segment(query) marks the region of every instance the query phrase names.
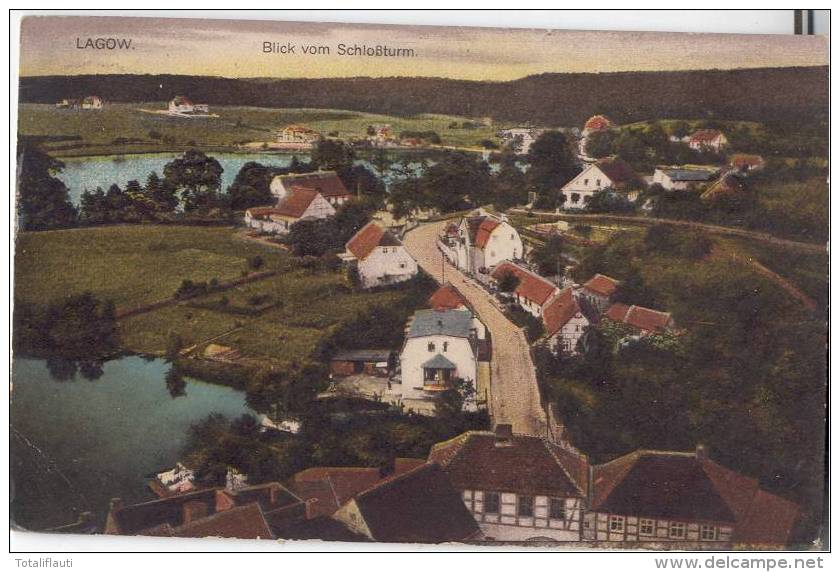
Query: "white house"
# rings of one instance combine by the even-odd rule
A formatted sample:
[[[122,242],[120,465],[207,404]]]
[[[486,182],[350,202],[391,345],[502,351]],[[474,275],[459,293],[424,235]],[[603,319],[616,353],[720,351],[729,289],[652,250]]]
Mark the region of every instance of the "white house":
[[[605,312],[612,303],[615,294],[620,283],[618,280],[602,274],[596,274],[585,283],[584,283],[580,291],[580,296],[586,299],[589,303],[599,314]]]
[[[545,327],[545,335],[548,347],[554,351],[569,354],[576,354],[578,342],[584,334],[585,328],[592,323],[582,309],[570,286],[557,294],[547,303],[543,312],[543,320]]]
[[[728,145],[728,140],[724,134],[718,130],[712,129],[703,129],[695,132],[689,137],[688,144],[690,148],[700,151],[712,151],[719,152]]]
[[[563,448],[541,437],[513,434],[511,425],[497,425],[495,431],[471,431],[433,446],[428,461],[440,465],[447,474],[453,486],[461,492],[464,503],[475,519],[486,540],[507,541],[580,541],[587,494],[589,464],[586,457]]]
[[[737,473],[711,460],[702,445],[692,452],[637,451],[592,468],[589,510],[584,520],[584,540],[619,542],[668,542],[694,546],[706,545],[710,548],[716,545],[785,546],[800,515],[796,504],[762,490],[755,479]]]
[[[597,192],[607,190],[625,190],[629,185],[637,180],[637,176],[627,163],[619,159],[605,158],[586,166],[583,171],[565,185],[561,190],[561,194],[564,198],[563,207],[567,209],[577,210],[584,209],[591,198]]]
[[[688,190],[709,182],[715,179],[718,170],[682,167],[657,167],[654,172],[652,184],[660,184],[665,190]]]
[[[320,219],[335,215],[336,210],[319,192],[300,188],[294,188],[282,198],[275,207],[254,207],[246,210],[244,220],[246,225],[259,231],[274,234],[284,234],[288,233],[292,225],[302,219]]]
[[[479,334],[484,331],[483,325],[469,310],[417,310],[409,323],[405,340],[400,357],[401,373],[400,388],[403,399],[430,400],[441,392],[451,388],[451,381],[459,378],[470,384],[477,385],[480,344],[487,341],[479,338]]]
[[[498,282],[505,274],[512,274],[518,279],[518,283],[512,294],[518,305],[525,311],[542,320],[544,311],[548,304],[560,291],[557,286],[543,277],[512,262],[504,262],[494,268],[491,277]]]
[[[195,104],[188,97],[179,95],[174,97],[169,103],[168,110],[170,114],[181,115],[206,114],[209,112],[209,106],[206,104]]]
[[[303,189],[316,192],[326,199],[335,208],[354,198],[334,171],[318,171],[309,173],[278,175],[273,178],[270,184],[270,190],[274,196],[281,200],[293,189]]]
[[[502,139],[503,145],[511,146],[515,153],[521,155],[527,155],[532,145],[545,130],[525,127],[512,128],[499,131],[497,135]]]
[[[346,251],[341,257],[344,261],[355,265],[363,288],[369,288],[398,283],[410,279],[416,275],[418,271],[417,263],[408,253],[399,239],[389,231],[385,230],[374,222],[370,222],[357,232],[346,244]]]
[[[460,269],[469,273],[474,273],[491,270],[503,261],[521,259],[524,254],[523,242],[518,232],[508,221],[506,216],[488,212],[482,209],[477,209],[461,220],[457,227],[448,227],[439,240],[439,245],[447,259]]]

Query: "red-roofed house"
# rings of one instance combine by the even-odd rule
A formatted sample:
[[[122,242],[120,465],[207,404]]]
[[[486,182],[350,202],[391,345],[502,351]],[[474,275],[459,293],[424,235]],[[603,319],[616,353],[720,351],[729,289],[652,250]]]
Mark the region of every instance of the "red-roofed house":
[[[436,310],[447,310],[451,309],[455,310],[466,309],[472,311],[471,306],[467,300],[455,286],[448,282],[434,292],[428,301],[429,307]]]
[[[603,313],[610,305],[619,285],[619,281],[603,274],[596,274],[585,283],[584,283],[581,289],[581,294],[599,313]]]
[[[385,230],[374,222],[369,222],[352,237],[346,245],[346,252],[340,257],[346,262],[355,266],[358,271],[359,280],[363,288],[368,288],[393,284],[409,280],[417,274],[418,270],[416,262],[408,253],[399,239],[389,231]]]
[[[518,232],[508,221],[506,216],[488,212],[482,209],[478,209],[461,220],[455,235],[451,234],[453,229],[448,227],[440,238],[439,245],[447,259],[460,269],[469,273],[480,273],[484,270],[490,270],[503,261],[522,258],[524,251],[523,244]]]
[[[281,201],[293,189],[304,189],[319,193],[331,206],[336,207],[350,200],[353,196],[347,189],[334,171],[318,171],[309,173],[279,175],[274,177],[270,185],[271,193]]]
[[[637,451],[604,464],[592,467],[589,509],[584,525],[584,539],[604,541],[659,542],[679,542],[696,546],[714,543],[722,547],[734,545],[745,547],[783,547],[789,542],[792,531],[800,515],[799,507],[793,503],[760,489],[757,480],[732,471],[709,459],[704,447],[698,446],[695,452]]]
[[[621,322],[631,327],[636,330],[642,335],[656,334],[668,331],[674,329],[674,322],[670,313],[658,311],[635,305],[629,306],[619,303],[614,303],[607,311],[604,315],[604,317],[613,321]]]
[[[513,293],[514,298],[520,307],[534,316],[542,319],[547,303],[560,292],[556,285],[535,273],[511,262],[503,262],[494,269],[491,275],[493,279],[498,281],[501,277],[509,273],[517,277],[519,282]]]
[[[583,312],[571,288],[566,288],[553,297],[546,305],[542,315],[545,328],[545,334],[549,347],[554,351],[569,354],[577,354],[577,345],[586,328],[591,322]]]
[[[711,150],[716,152],[720,152],[722,148],[728,145],[728,141],[725,135],[719,131],[714,129],[703,129],[695,132],[689,137],[688,144],[690,148],[700,151],[707,150]]]
[[[248,226],[263,232],[277,234],[284,234],[288,233],[292,225],[302,219],[317,219],[326,218],[335,214],[335,209],[319,192],[304,188],[293,187],[279,201],[275,207],[253,207],[245,211],[244,223]]]
[[[589,464],[585,456],[561,447],[541,437],[513,434],[511,426],[499,424],[494,431],[469,431],[447,441],[435,444],[429,455],[429,461],[440,465],[448,475],[454,487],[460,491],[464,502],[488,540],[507,541],[549,540],[566,541],[580,541],[587,493]]]
[[[565,185],[560,192],[564,198],[563,207],[567,209],[579,210],[585,208],[590,199],[596,192],[608,190],[622,191],[627,190],[639,179],[628,163],[616,158],[605,158],[586,166],[583,171]]]

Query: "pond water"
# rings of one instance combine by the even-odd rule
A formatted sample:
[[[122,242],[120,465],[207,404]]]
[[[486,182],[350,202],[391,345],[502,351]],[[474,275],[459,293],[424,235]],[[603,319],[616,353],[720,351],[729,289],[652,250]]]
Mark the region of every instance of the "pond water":
[[[171,467],[179,458],[190,425],[215,412],[233,418],[249,411],[243,392],[186,378],[186,395],[173,399],[166,385],[165,376],[170,367],[164,360],[131,356],[105,362],[101,367],[75,367],[65,362],[51,362],[41,359],[15,358],[12,369],[13,397],[11,405],[12,489],[12,520],[22,527],[37,530],[73,522],[80,511],[91,511],[99,523],[104,523],[110,498],[120,497],[129,503],[155,498],[145,485],[145,476],[160,469]]]

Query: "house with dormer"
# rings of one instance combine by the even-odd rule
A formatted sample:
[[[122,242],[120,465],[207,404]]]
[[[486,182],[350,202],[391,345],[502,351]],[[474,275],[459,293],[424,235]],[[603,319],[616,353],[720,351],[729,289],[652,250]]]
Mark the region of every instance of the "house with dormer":
[[[352,237],[346,245],[346,251],[340,256],[346,263],[355,267],[358,275],[359,282],[363,288],[370,288],[394,284],[408,280],[417,275],[418,269],[417,263],[409,254],[399,239],[393,233],[384,229],[375,222],[369,222]]]
[[[523,242],[517,230],[509,223],[506,215],[492,213],[483,209],[477,209],[462,219],[458,225],[449,225],[439,239],[438,244],[447,259],[462,271],[473,274],[486,274],[503,261],[521,259],[524,254]]]

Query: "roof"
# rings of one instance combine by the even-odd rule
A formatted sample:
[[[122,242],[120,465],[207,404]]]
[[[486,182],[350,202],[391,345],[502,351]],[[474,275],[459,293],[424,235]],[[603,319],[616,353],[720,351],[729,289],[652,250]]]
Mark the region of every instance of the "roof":
[[[444,356],[439,353],[432,358],[422,364],[422,368],[443,369],[457,369],[456,365]]]
[[[446,473],[437,464],[424,464],[404,474],[388,480],[358,495],[355,501],[373,539],[382,542],[413,542],[436,543],[465,541],[480,535],[479,527],[464,504],[460,494],[452,485]]]
[[[273,214],[295,218],[300,218],[319,194],[318,192],[299,187],[292,187],[286,196],[281,199],[274,210]]]
[[[546,307],[543,312],[543,319],[545,326],[546,334],[551,337],[566,324],[581,310],[571,288],[566,288],[553,298]]]
[[[173,98],[172,102],[176,105],[193,105],[192,101],[189,98],[185,96],[178,95]]]
[[[671,322],[672,318],[670,313],[654,310],[636,305],[628,306],[624,304],[616,303],[611,306],[604,315],[613,321],[620,321],[628,325],[637,329],[649,332],[660,332],[668,328]]]
[[[703,129],[695,132],[690,136],[689,141],[691,143],[697,143],[701,144],[706,143],[710,143],[723,134],[719,130],[711,129]]]
[[[541,306],[556,292],[557,288],[554,284],[542,277],[511,262],[503,262],[495,267],[492,273],[492,277],[497,280],[506,273],[512,273],[519,279],[519,283],[514,292],[519,296],[527,299]]]
[[[586,493],[588,470],[588,463],[585,457],[564,449],[540,437],[513,435],[506,441],[497,442],[496,434],[488,431],[470,431],[448,441],[434,445],[429,455],[429,460],[441,465],[447,473],[453,485],[459,489],[473,489],[534,495],[583,497]]]
[[[469,308],[470,304],[460,291],[451,283],[447,282],[435,291],[429,299],[428,303],[431,308],[437,310],[450,309]]]
[[[586,122],[584,126],[584,130],[592,131],[603,130],[611,128],[613,125],[612,121],[603,115],[596,115],[589,118]]]
[[[482,249],[486,246],[492,233],[501,223],[491,218],[487,217],[482,221],[477,230],[474,243],[477,248]]]
[[[390,232],[385,230],[376,223],[371,221],[359,230],[348,242],[346,247],[357,259],[362,260],[368,256],[377,246],[400,246],[402,243]]]
[[[414,315],[406,338],[415,338],[436,335],[443,335],[462,338],[469,338],[473,327],[471,313],[463,310],[417,310]]]
[[[183,494],[170,496],[165,498],[137,504],[124,506],[111,511],[111,515],[118,529],[118,534],[129,535],[139,534],[146,530],[165,525],[175,528],[185,524],[189,519],[188,514],[201,514],[205,516],[215,512],[216,500],[216,489],[204,489]]]
[[[736,154],[731,157],[730,164],[735,167],[743,167],[760,166],[764,164],[764,161],[761,155],[741,154]]]
[[[702,199],[714,199],[723,196],[731,195],[740,193],[743,189],[741,182],[737,177],[731,174],[726,174],[708,188],[701,196]]]
[[[367,489],[379,482],[383,478],[378,468],[364,467],[313,467],[297,473],[292,478],[289,484],[295,490],[299,490],[300,483],[326,482],[331,487],[337,506],[341,506],[358,493]]]
[[[217,513],[208,517],[199,519],[172,530],[172,535],[178,537],[190,537],[195,538],[212,537],[248,539],[274,539],[275,537],[270,528],[258,503],[252,503],[247,505],[234,508]]]
[[[700,169],[676,168],[663,168],[662,170],[672,181],[689,182],[703,182],[711,180],[715,176],[715,172],[710,170]]]
[[[799,516],[799,507],[793,503],[760,489],[756,480],[726,468],[708,458],[706,454],[652,451],[637,451],[593,468],[593,493],[591,507],[593,511],[652,518],[707,522],[734,525],[733,542],[764,544],[785,544]]]
[[[360,534],[354,533],[341,522],[322,514],[301,522],[296,522],[276,528],[277,537],[287,540],[320,540],[336,542],[371,542],[368,538]]]
[[[344,184],[335,171],[319,171],[310,173],[278,175],[275,179],[280,179],[286,188],[295,187],[319,192],[323,196],[327,198],[332,197],[345,197],[350,195]]]
[[[333,361],[360,361],[383,362],[389,361],[392,351],[388,349],[359,349],[357,350],[347,350],[336,353],[331,359]]]
[[[622,160],[617,158],[604,158],[595,163],[603,173],[611,180],[614,185],[621,185],[636,180],[637,176],[629,164]]]
[[[607,297],[612,296],[616,291],[619,284],[619,281],[611,277],[598,273],[584,283],[583,288],[596,294]]]

